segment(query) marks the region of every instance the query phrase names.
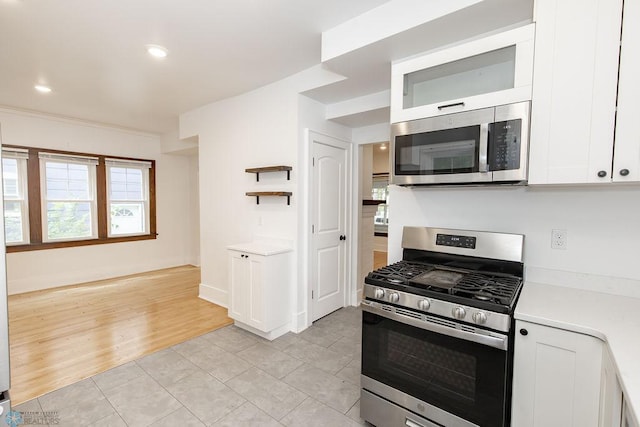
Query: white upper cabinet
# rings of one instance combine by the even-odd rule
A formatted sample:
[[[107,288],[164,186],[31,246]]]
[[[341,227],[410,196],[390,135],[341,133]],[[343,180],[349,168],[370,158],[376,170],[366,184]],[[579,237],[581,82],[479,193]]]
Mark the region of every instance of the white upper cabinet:
[[[391,101],[391,122],[394,123],[517,102],[531,100],[531,94],[533,59],[534,24],[526,26],[398,62],[392,64]]]
[[[640,0],[624,0],[624,8],[618,89],[618,100],[615,139],[615,152],[612,175],[613,181],[640,181],[640,133],[638,129],[638,121],[640,117],[640,108],[638,107],[640,98]]]
[[[621,146],[627,146],[626,150],[635,151],[635,165],[622,166],[637,175],[638,161],[638,135],[631,135],[628,118],[617,124],[621,127],[616,131],[616,103],[622,17],[622,0],[536,0],[534,14],[536,29],[534,75],[531,122],[529,176],[529,184],[561,184],[611,182],[613,158],[617,164],[623,154],[617,140],[614,153],[614,134],[631,142],[621,142]],[[638,52],[637,28],[628,28],[628,32],[636,33],[623,54],[630,57],[620,69],[626,86],[638,88],[631,75],[638,72],[638,61],[630,51]],[[627,109],[635,108],[626,98],[633,97],[632,90],[621,87],[619,91],[632,91],[622,97],[620,107],[626,101],[625,112],[619,116],[619,120],[631,114]],[[620,178],[616,172],[612,180]],[[625,179],[630,179],[630,172]]]

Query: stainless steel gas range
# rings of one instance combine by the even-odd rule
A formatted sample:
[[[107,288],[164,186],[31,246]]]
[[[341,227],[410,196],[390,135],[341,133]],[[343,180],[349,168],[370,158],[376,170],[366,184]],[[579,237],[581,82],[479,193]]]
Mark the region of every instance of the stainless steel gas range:
[[[378,427],[408,426],[412,427],[509,426],[513,347],[513,311],[522,286],[524,235],[418,227],[404,227],[402,240],[403,260],[372,272],[365,278],[363,308],[363,320],[361,417]]]

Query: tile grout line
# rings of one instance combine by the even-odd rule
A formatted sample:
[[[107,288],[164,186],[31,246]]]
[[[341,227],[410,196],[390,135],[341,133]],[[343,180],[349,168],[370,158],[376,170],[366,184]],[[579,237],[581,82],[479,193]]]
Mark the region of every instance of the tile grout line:
[[[113,405],[104,392],[98,385],[95,381],[94,376],[90,377],[90,378],[92,382],[97,389],[114,411],[114,412],[123,422],[127,427],[129,425],[128,424],[124,419],[122,416]],[[111,415],[105,415],[107,416],[101,418],[97,420],[92,423],[93,424],[106,418]]]
[[[170,390],[160,384],[159,384],[164,390],[178,402],[180,403],[183,408],[184,408],[206,427],[208,423],[201,419],[194,413],[176,396],[172,394]],[[239,396],[246,402],[249,401],[234,390],[229,387],[224,383],[216,378],[212,374],[205,370],[200,368],[204,372],[216,381],[217,381],[224,385],[232,391]],[[225,414],[218,419],[213,422],[213,425],[219,421],[231,413],[232,413],[236,408]],[[171,412],[171,414],[175,412],[181,408],[179,408],[175,411]],[[239,405],[238,408],[241,406],[243,405]],[[153,422],[157,422],[157,420]]]

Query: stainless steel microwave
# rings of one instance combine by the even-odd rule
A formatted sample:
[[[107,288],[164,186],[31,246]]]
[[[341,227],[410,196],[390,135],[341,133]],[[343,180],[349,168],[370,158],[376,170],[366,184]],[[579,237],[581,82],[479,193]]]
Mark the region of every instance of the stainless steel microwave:
[[[530,102],[521,102],[513,104],[504,105],[393,124],[391,130],[391,155],[392,183],[400,185],[508,183],[526,183],[529,133]]]

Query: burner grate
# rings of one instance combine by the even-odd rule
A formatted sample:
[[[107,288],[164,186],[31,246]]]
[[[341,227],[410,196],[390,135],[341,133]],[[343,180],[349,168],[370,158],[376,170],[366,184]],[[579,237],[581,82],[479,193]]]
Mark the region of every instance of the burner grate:
[[[513,300],[518,289],[522,281],[520,278],[513,276],[504,276],[488,274],[469,273],[462,278],[457,284],[455,288],[455,294],[464,297],[507,305]]]
[[[369,273],[368,278],[390,283],[407,285],[409,281],[414,277],[424,273],[432,268],[432,267],[426,264],[417,263],[413,263],[405,261],[400,261]]]

